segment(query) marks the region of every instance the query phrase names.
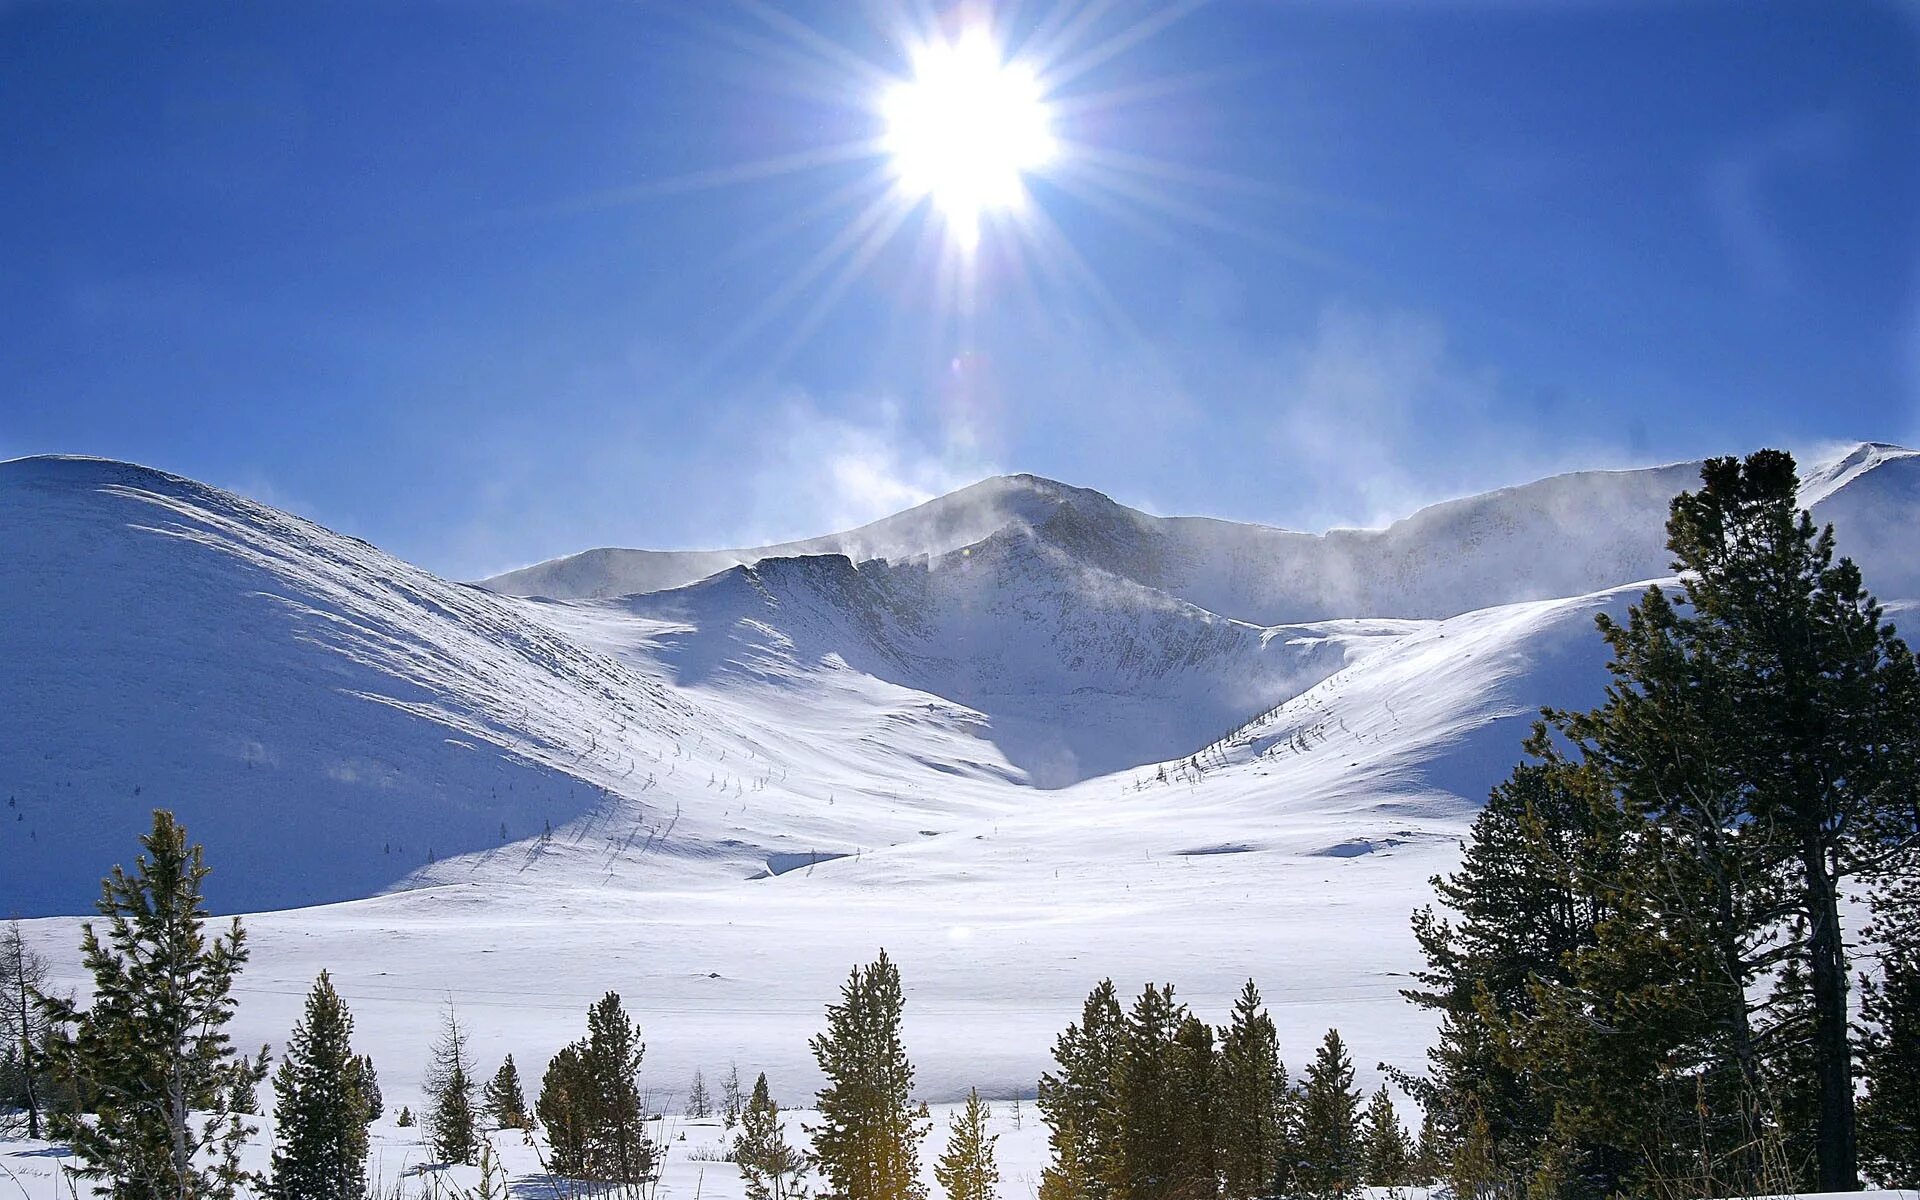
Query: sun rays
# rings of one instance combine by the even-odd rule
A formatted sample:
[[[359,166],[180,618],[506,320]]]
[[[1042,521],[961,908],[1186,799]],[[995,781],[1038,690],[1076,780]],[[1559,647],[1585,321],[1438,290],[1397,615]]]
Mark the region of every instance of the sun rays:
[[[1223,70],[1165,74],[1129,69],[1159,37],[1206,0],[1151,6],[1115,0],[1060,0],[1044,12],[1021,13],[1019,3],[966,5],[938,15],[926,0],[870,1],[875,28],[894,60],[883,64],[762,0],[736,0],[732,8],[690,19],[704,37],[737,51],[756,89],[793,95],[844,113],[851,136],[785,147],[758,159],[729,163],[607,195],[607,202],[818,175],[822,193],[735,244],[729,260],[770,245],[806,246],[784,278],[733,319],[708,358],[717,363],[760,341],[777,342],[776,364],[806,342],[861,279],[880,265],[912,275],[902,284],[927,302],[942,352],[966,352],[985,295],[1033,305],[1066,293],[1124,332],[1133,332],[1123,310],[1056,210],[1064,206],[1169,243],[1181,229],[1236,233],[1273,245],[1214,200],[1267,192],[1267,184],[1141,152],[1126,144],[1126,111],[1216,84],[1233,73]]]

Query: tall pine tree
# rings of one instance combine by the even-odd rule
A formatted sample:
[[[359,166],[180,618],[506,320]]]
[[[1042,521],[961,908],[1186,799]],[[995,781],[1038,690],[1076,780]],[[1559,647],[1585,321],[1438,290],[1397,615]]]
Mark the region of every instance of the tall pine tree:
[[[1359,1118],[1360,1093],[1353,1087],[1353,1068],[1338,1030],[1329,1030],[1318,1052],[1305,1071],[1300,1106],[1299,1160],[1294,1173],[1296,1194],[1314,1200],[1332,1200],[1353,1195],[1363,1185],[1364,1165]]]
[[[351,1047],[353,1018],[323,970],[308,996],[303,1018],[294,1028],[274,1080],[276,1141],[272,1156],[269,1195],[275,1200],[363,1200],[366,1191],[367,1109],[360,1064]]]
[[[31,1140],[41,1137],[43,1116],[49,1098],[43,1051],[51,1029],[38,999],[48,986],[48,969],[44,959],[27,944],[18,921],[10,921],[0,937],[0,1067],[4,1067],[4,1088],[0,1088],[0,1111],[16,1109],[24,1115],[23,1130]]]
[[[1623,621],[1598,619],[1612,656],[1606,702],[1590,713],[1554,713],[1527,748],[1540,762],[1523,768],[1482,817],[1462,871],[1440,893],[1459,921],[1415,920],[1430,966],[1413,998],[1442,1010],[1442,1037],[1422,1101],[1447,1114],[1457,1149],[1468,1116],[1486,1131],[1484,1162],[1565,1194],[1601,1194],[1635,1186],[1715,1192],[1858,1186],[1848,968],[1839,895],[1895,878],[1920,831],[1920,672],[1848,560],[1835,558],[1833,536],[1800,510],[1792,457],[1765,451],[1706,463],[1700,490],[1675,499],[1667,527],[1680,593],[1651,588]],[[1513,811],[1528,776],[1550,786]]]
[[[1235,1003],[1229,1025],[1221,1032],[1214,1099],[1219,1165],[1224,1200],[1251,1200],[1274,1193],[1286,1140],[1287,1078],[1279,1053],[1277,1032],[1252,979],[1248,980]]]
[[[1879,898],[1873,932],[1881,942],[1880,979],[1868,981],[1863,991],[1861,1060],[1864,1088],[1861,1116],[1863,1158],[1879,1187],[1920,1188],[1920,861],[1904,880]]]
[[[561,1049],[551,1060],[544,1074],[541,1091],[536,1104],[536,1115],[546,1134],[548,1149],[547,1169],[559,1176],[582,1180],[590,1176],[593,1117],[596,1090],[585,1064],[585,1042],[576,1042]]]
[[[834,1200],[925,1200],[925,1189],[919,1178],[918,1145],[927,1128],[911,1098],[913,1074],[900,1035],[904,1002],[898,970],[882,949],[875,962],[863,969],[856,966],[842,990],[840,1003],[827,1006],[827,1029],[809,1043],[827,1083],[818,1094],[819,1125],[812,1129],[814,1152]]]
[[[1107,1200],[1107,1182],[1118,1170],[1119,1140],[1118,1075],[1125,1020],[1111,979],[1100,983],[1085,1000],[1081,1021],[1070,1025],[1056,1040],[1054,1055],[1057,1069],[1042,1076],[1036,1101],[1048,1126],[1052,1161],[1042,1174],[1041,1189],[1044,1200]]]
[[[233,1049],[225,1028],[233,1013],[232,984],[248,957],[244,931],[236,918],[223,935],[207,938],[201,888],[208,871],[202,851],[168,812],[158,810],[131,874],[118,867],[104,880],[98,910],[106,922],[104,938],[91,922],[83,927],[82,962],[94,979],[93,1005],[83,1013],[69,1000],[43,999],[42,1013],[56,1027],[48,1048],[51,1068],[60,1090],[91,1105],[91,1118],[74,1106],[52,1114],[51,1133],[70,1147],[80,1163],[73,1173],[85,1181],[111,1181],[115,1200],[227,1200],[254,1178],[240,1166],[240,1149],[254,1128],[229,1107],[236,1088],[257,1085],[264,1068]]]
[[[621,1184],[644,1184],[652,1178],[656,1163],[656,1150],[646,1135],[644,1107],[636,1078],[646,1049],[618,994],[609,991],[589,1009],[587,1042],[582,1062],[593,1087],[591,1139],[598,1168],[597,1178]]]
[[[1215,1145],[1215,1107],[1213,1098],[1216,1063],[1213,1029],[1190,1012],[1183,1018],[1176,1033],[1173,1064],[1172,1097],[1177,1158],[1175,1196],[1183,1200],[1214,1200],[1218,1192],[1218,1168]]]
[[[450,1002],[444,1012],[441,1033],[433,1048],[424,1081],[427,1094],[426,1129],[435,1153],[443,1163],[471,1163],[477,1151],[479,1142],[474,1102],[475,1082],[464,1031]]]
[[[1850,879],[1869,886],[1885,878],[1914,834],[1914,763],[1920,756],[1920,675],[1850,561],[1835,559],[1833,535],[1798,508],[1798,482],[1791,455],[1763,450],[1744,459],[1713,459],[1702,468],[1702,489],[1675,498],[1667,531],[1684,592],[1680,602],[1653,588],[1622,624],[1602,616],[1614,678],[1602,708],[1556,721],[1589,770],[1601,775],[1626,818],[1631,851],[1616,893],[1638,903],[1586,958],[1608,975],[1646,977],[1650,966],[1669,963],[1664,989],[1641,989],[1625,1038],[1644,1041],[1648,1064],[1671,1075],[1676,1055],[1693,1060],[1694,1108],[1710,1112],[1706,1147],[1686,1169],[1708,1186],[1852,1189],[1858,1184],[1847,965],[1839,895]],[[1778,1181],[1769,1146],[1793,1143],[1795,1110],[1811,1113],[1812,1179]],[[1558,1029],[1574,1040],[1607,1020],[1584,987],[1556,998],[1571,1018]],[[1760,1003],[1785,958],[1790,987],[1772,989],[1786,1004]],[[1645,1168],[1659,1173],[1678,1152],[1662,1146]],[[1614,1098],[1594,1095],[1586,1106],[1595,1113],[1616,1109]]]
[[[1147,985],[1128,1012],[1120,1050],[1116,1089],[1116,1106],[1119,1123],[1118,1156],[1106,1165],[1108,1195],[1116,1200],[1164,1200],[1179,1193],[1186,1183],[1178,1083],[1177,1033],[1187,1014],[1184,1006],[1176,1001],[1173,987]]]

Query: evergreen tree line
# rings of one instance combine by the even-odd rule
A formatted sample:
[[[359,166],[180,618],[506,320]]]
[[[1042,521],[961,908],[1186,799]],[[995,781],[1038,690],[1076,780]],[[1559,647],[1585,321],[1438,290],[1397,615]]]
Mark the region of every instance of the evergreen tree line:
[[[1384,1086],[1363,1107],[1348,1052],[1337,1030],[1330,1030],[1298,1084],[1291,1083],[1280,1055],[1277,1032],[1251,979],[1236,1000],[1229,1024],[1215,1031],[1176,999],[1173,987],[1148,985],[1125,1012],[1110,979],[1087,996],[1080,1019],[1055,1040],[1055,1069],[1039,1081],[1038,1105],[1049,1127],[1052,1158],[1039,1186],[1041,1200],[1251,1200],[1256,1197],[1345,1197],[1365,1186],[1398,1187],[1431,1179],[1424,1156],[1407,1135]]]
[[[92,1009],[44,995],[45,968],[11,929],[0,954],[12,955],[31,999],[20,1053],[50,1135],[74,1147],[78,1178],[105,1183],[118,1200],[232,1196],[256,1188],[279,1200],[349,1200],[367,1195],[368,1126],[385,1107],[372,1060],[353,1048],[354,1018],[324,970],[315,982],[273,1078],[277,1136],[267,1178],[254,1178],[238,1167],[255,1087],[267,1074],[267,1054],[242,1055],[222,1032],[232,1014],[231,987],[248,954],[239,922],[210,938],[201,898],[204,856],[167,812],[157,812],[132,874],[117,869],[104,886],[105,936],[88,926],[81,950],[96,982]],[[1364,1110],[1340,1036],[1332,1031],[1298,1087],[1289,1086],[1273,1027],[1250,981],[1225,1029],[1211,1030],[1176,1000],[1171,987],[1149,987],[1123,1016],[1110,981],[1097,988],[1056,1049],[1059,1071],[1042,1079],[1039,1095],[1056,1154],[1042,1187],[1049,1200],[1348,1195],[1362,1183],[1399,1184],[1426,1177],[1384,1089]],[[873,963],[853,969],[811,1047],[824,1077],[808,1155],[795,1148],[763,1074],[744,1098],[735,1069],[722,1081],[722,1110],[739,1114],[732,1150],[751,1200],[805,1200],[814,1176],[824,1200],[925,1200],[919,1153],[930,1124],[902,1038],[904,994],[898,968],[883,951]],[[465,1029],[449,1005],[425,1073],[424,1137],[442,1163],[476,1163],[489,1153],[482,1127],[544,1132],[550,1172],[572,1178],[644,1186],[658,1169],[637,1079],[646,1047],[615,992],[589,1007],[586,1036],[554,1054],[531,1112],[512,1057],[480,1088]],[[990,1105],[974,1091],[953,1119],[933,1173],[950,1200],[987,1200],[997,1183]],[[710,1104],[703,1079],[689,1093],[688,1108]]]
[[[1459,1196],[1692,1197],[1858,1189],[1865,1173],[1886,1186],[1920,1184],[1920,681],[1913,656],[1825,530],[1797,507],[1798,481],[1790,455],[1765,451],[1706,463],[1700,489],[1674,499],[1666,529],[1680,588],[1650,587],[1621,619],[1597,618],[1611,657],[1606,695],[1592,711],[1547,710],[1524,746],[1528,758],[1497,788],[1474,824],[1458,871],[1434,881],[1438,903],[1413,917],[1427,965],[1407,997],[1440,1015],[1440,1036],[1418,1089]],[[1858,963],[1844,921],[1847,897],[1867,899],[1872,915]],[[1863,980],[1856,1022],[1850,995],[1856,969]]]
[[[83,926],[80,958],[93,979],[93,1003],[83,1010],[71,997],[48,992],[46,965],[24,942],[16,923],[0,939],[0,1022],[7,1048],[0,1055],[0,1109],[22,1114],[22,1132],[64,1142],[73,1152],[72,1178],[103,1187],[116,1200],[225,1200],[239,1194],[263,1192],[277,1200],[365,1200],[367,1125],[383,1113],[374,1063],[351,1049],[352,1018],[324,971],[316,981],[273,1078],[277,1138],[266,1177],[241,1169],[240,1149],[256,1131],[257,1087],[269,1074],[267,1048],[252,1057],[235,1048],[225,1030],[234,1010],[233,984],[249,956],[244,929],[237,920],[210,936],[203,900],[204,854],[169,813],[157,810],[131,872],[117,866],[105,880],[97,909],[104,921]]]
[[[233,985],[249,954],[240,921],[209,937],[203,900],[204,854],[170,813],[157,809],[132,872],[114,868],[98,905],[105,928],[83,927],[82,960],[95,982],[91,1008],[47,992],[47,969],[13,924],[0,939],[0,1079],[6,1111],[22,1113],[26,1132],[64,1142],[73,1150],[73,1179],[101,1185],[116,1200],[224,1200],[260,1190],[275,1200],[365,1200],[369,1124],[383,1115],[384,1103],[372,1060],[352,1048],[353,1017],[324,970],[315,981],[273,1079],[277,1136],[265,1178],[241,1169],[240,1149],[254,1133],[255,1091],[268,1072],[268,1048],[251,1057],[234,1047],[225,1030],[234,1012]],[[724,1081],[722,1104],[740,1130],[732,1147],[752,1200],[803,1200],[809,1175],[817,1169],[835,1200],[922,1200],[917,1145],[926,1130],[926,1107],[911,1100],[913,1073],[900,1036],[904,999],[897,969],[883,952],[873,964],[853,971],[813,1048],[826,1077],[812,1157],[793,1148],[764,1074],[743,1097],[736,1069]],[[532,1112],[510,1055],[483,1088],[478,1086],[465,1029],[449,1004],[425,1074],[423,1132],[441,1162],[480,1164],[483,1195],[495,1188],[497,1168],[481,1126],[545,1133],[552,1174],[643,1190],[655,1177],[661,1154],[649,1137],[637,1075],[646,1049],[618,994],[610,992],[588,1009],[586,1035],[553,1055]],[[956,1126],[937,1175],[956,1197],[986,1200],[996,1179],[984,1104],[976,1095]],[[411,1128],[416,1118],[403,1106],[396,1123]],[[689,1104],[708,1105],[702,1081]]]

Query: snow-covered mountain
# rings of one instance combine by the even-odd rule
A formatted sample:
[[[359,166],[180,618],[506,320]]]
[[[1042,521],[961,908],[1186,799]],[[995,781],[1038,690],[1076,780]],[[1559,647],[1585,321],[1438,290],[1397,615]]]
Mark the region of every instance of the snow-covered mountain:
[[[1428,508],[1382,530],[1319,534],[1139,513],[1092,492],[1024,475],[991,480],[856,531],[786,546],[705,554],[593,551],[475,585],[449,582],[302,519],[174,475],[99,459],[35,458],[0,465],[0,916],[84,912],[106,867],[126,859],[150,806],[172,807],[209,849],[212,902],[224,911],[323,906],[257,916],[244,1036],[280,1037],[306,980],[323,965],[406,1057],[395,1064],[400,1085],[449,990],[480,1007],[476,1049],[542,1061],[601,989],[634,994],[663,1078],[731,1057],[803,1083],[806,1032],[845,968],[883,942],[902,962],[918,1012],[928,1090],[1030,1087],[1050,1038],[1100,976],[1172,978],[1213,1016],[1248,973],[1259,976],[1293,1045],[1338,1022],[1367,1058],[1413,1065],[1428,1031],[1394,996],[1412,955],[1405,920],[1542,703],[1590,703],[1604,674],[1593,614],[1622,608],[1668,569],[1661,528],[1668,499],[1697,478],[1695,465],[1567,475]],[[1808,469],[1804,495],[1887,600],[1920,599],[1920,454],[1870,443]],[[50,919],[35,934],[70,959],[71,922]]]
[[[605,598],[677,588],[733,566],[780,558],[841,554],[854,562],[939,560],[989,540],[1029,539],[1081,563],[1225,616],[1261,625],[1360,617],[1435,618],[1518,601],[1572,596],[1669,572],[1662,525],[1672,496],[1698,482],[1698,462],[1638,470],[1576,472],[1429,507],[1380,530],[1335,530],[1320,535],[1204,518],[1151,516],[1118,504],[1099,493],[1024,474],[993,478],[858,529],[802,542],[712,553],[599,548],[487,579],[483,586],[505,594],[566,599]],[[1848,495],[1839,508],[1881,510],[1892,520],[1915,504],[1913,451],[1869,442],[1808,471],[1807,498],[1821,508]],[[1907,563],[1886,529],[1854,529],[1857,556]]]

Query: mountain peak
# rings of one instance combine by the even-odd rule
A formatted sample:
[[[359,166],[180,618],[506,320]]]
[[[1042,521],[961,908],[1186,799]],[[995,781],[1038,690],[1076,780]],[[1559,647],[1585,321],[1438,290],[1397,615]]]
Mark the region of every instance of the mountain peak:
[[[0,460],[0,479],[7,482],[82,485],[96,482],[165,484],[172,487],[185,486],[206,490],[206,486],[184,477],[135,463],[98,456],[55,454],[40,454]]]
[[[1847,485],[1890,463],[1920,458],[1920,452],[1893,443],[1864,441],[1836,450],[1802,467],[1801,503],[1810,507],[1825,500]]]

